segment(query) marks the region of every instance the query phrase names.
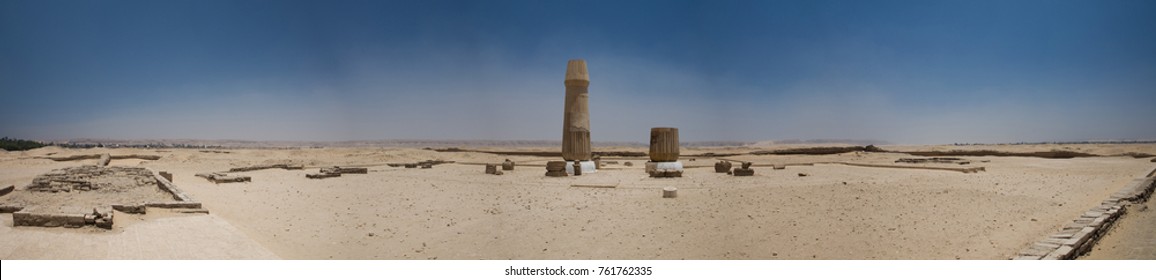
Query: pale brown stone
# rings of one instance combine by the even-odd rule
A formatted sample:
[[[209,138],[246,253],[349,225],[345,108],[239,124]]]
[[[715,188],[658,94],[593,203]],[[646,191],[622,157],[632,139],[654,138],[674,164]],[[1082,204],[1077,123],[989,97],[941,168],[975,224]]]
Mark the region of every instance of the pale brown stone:
[[[565,83],[564,119],[562,151],[563,159],[570,161],[586,161],[591,160],[590,133],[588,101],[588,87],[590,82],[585,61],[578,59],[568,61]]]
[[[679,137],[677,128],[665,127],[657,127],[651,129],[649,155],[652,162],[673,162],[679,160]]]

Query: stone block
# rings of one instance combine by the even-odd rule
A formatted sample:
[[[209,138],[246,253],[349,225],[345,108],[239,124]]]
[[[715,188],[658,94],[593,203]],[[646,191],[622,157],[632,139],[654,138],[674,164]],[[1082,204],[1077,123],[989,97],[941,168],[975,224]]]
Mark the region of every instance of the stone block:
[[[0,196],[6,195],[14,191],[15,190],[15,186],[13,185],[11,185],[6,187],[0,188]]]
[[[67,214],[53,213],[36,213],[25,211],[13,213],[13,226],[56,227],[81,227],[85,225],[85,214],[77,214],[71,213]]]
[[[548,171],[544,174],[547,176],[552,177],[564,177],[569,176],[567,175],[569,174],[564,171]]]
[[[1023,250],[1018,253],[1019,256],[1033,256],[1042,257],[1047,255],[1055,250],[1055,248],[1044,248],[1038,247],[1032,246],[1034,247]]]
[[[306,174],[306,177],[312,179],[321,179],[328,178],[339,177],[342,175],[339,173],[320,173],[318,174]]]
[[[148,208],[144,205],[127,205],[113,204],[111,207],[115,210],[125,213],[134,214],[146,214]]]
[[[1047,245],[1051,247],[1052,249],[1057,248],[1062,245],[1064,244],[1064,242],[1069,238],[1046,238],[1042,240],[1035,243],[1033,244],[1038,245]]]
[[[157,173],[159,174],[159,175],[170,182],[173,182],[172,174],[164,171],[161,171]]]
[[[1074,248],[1070,246],[1062,246],[1051,253],[1050,253],[1041,259],[1048,260],[1059,260],[1068,259],[1072,254]]]
[[[682,177],[683,171],[679,170],[657,170],[649,173],[650,177],[655,178],[677,178]]]
[[[731,163],[727,161],[720,161],[715,164],[714,168],[716,173],[724,173],[729,171],[732,167],[732,163]]]
[[[98,227],[105,229],[111,229],[113,224],[113,222],[112,218],[108,217],[109,218],[105,218],[97,219],[94,224]]]
[[[486,164],[485,167],[485,174],[494,174],[497,170],[497,169],[496,165],[492,164]]]
[[[13,213],[21,211],[21,210],[25,208],[23,206],[13,205],[0,205],[0,213]]]
[[[511,171],[515,169],[515,163],[507,160],[508,161],[503,162],[502,165],[502,170],[509,171]]]
[[[1064,241],[1063,245],[1073,247],[1073,248],[1078,247],[1082,245],[1090,238],[1091,238],[1096,229],[1092,227],[1085,227],[1085,228],[1073,235],[1073,237],[1068,239]]]
[[[146,207],[165,208],[169,209],[184,208],[202,208],[202,204],[198,202],[184,201],[179,202],[154,202],[146,203]]]
[[[677,196],[677,188],[673,187],[664,187],[662,197],[665,198],[676,198]]]
[[[749,168],[745,169],[741,168],[735,168],[732,172],[734,176],[753,176],[754,174],[754,170]]]

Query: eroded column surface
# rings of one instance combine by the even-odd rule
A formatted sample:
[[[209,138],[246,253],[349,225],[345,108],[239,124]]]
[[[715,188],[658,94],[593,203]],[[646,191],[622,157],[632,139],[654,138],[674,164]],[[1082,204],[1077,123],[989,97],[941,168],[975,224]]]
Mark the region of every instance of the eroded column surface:
[[[564,109],[563,141],[562,154],[565,161],[589,161],[592,157],[590,139],[590,133],[588,99],[588,87],[590,82],[585,61],[580,59],[569,60],[564,83],[566,87]]]

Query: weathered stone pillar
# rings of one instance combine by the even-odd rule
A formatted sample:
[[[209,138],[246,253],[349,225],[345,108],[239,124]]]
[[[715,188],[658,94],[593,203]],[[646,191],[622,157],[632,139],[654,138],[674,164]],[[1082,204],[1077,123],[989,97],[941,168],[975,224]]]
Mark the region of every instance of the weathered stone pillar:
[[[651,161],[647,162],[646,169],[651,177],[681,177],[683,170],[682,164],[678,161],[679,153],[679,148],[678,129],[666,127],[651,128],[649,157]]]
[[[563,138],[562,156],[565,161],[591,161],[591,153],[588,96],[589,77],[585,61],[580,59],[569,60],[564,83],[566,88],[565,92]]]
[[[677,128],[663,127],[651,128],[649,156],[652,162],[673,162],[678,161],[679,155],[679,137]]]

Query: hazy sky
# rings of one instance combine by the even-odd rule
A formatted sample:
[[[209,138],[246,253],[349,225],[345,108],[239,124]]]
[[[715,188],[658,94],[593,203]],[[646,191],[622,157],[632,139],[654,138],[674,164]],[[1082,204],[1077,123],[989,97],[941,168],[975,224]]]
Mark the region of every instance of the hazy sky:
[[[1156,1],[441,1],[0,1],[0,136],[40,139],[95,138],[171,138],[267,140],[466,139],[557,140],[561,133],[566,60],[583,57],[589,64],[592,140],[647,142],[650,127],[678,126],[683,141],[797,139],[875,139],[909,144],[1110,139],[1156,139]]]

